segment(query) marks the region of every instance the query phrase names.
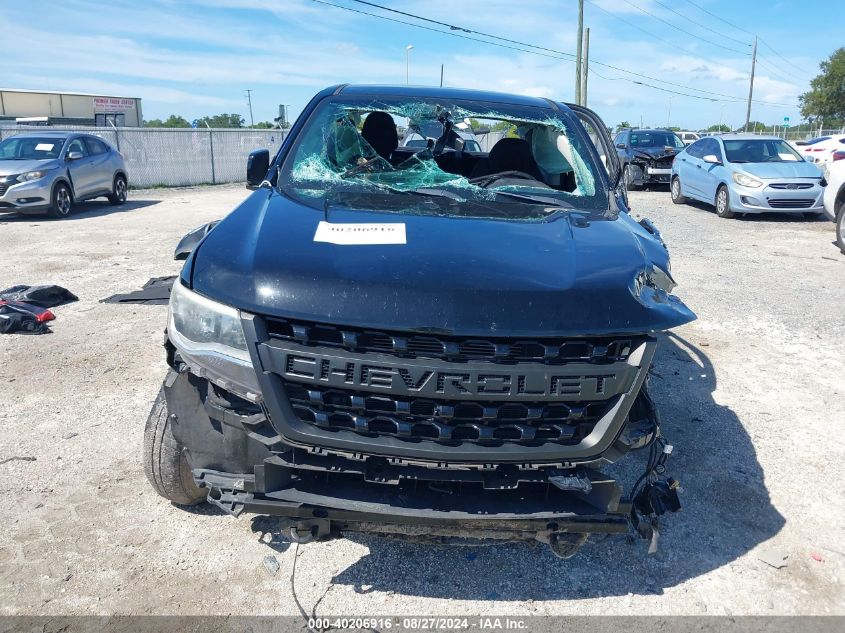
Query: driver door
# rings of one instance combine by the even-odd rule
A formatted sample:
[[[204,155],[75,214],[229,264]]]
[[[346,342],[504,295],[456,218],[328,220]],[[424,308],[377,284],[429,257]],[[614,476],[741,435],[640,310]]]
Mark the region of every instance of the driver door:
[[[96,185],[96,173],[92,158],[82,137],[76,137],[71,140],[65,150],[65,158],[70,177],[75,199],[81,199],[93,193]],[[72,152],[80,153],[82,156],[73,160],[68,158]]]
[[[624,186],[620,186],[621,180],[621,164],[614,144],[602,119],[594,112],[587,108],[572,104],[566,104],[576,115],[582,123],[596,150],[599,160],[607,170],[611,186],[625,202],[626,208],[628,204],[627,192]]]

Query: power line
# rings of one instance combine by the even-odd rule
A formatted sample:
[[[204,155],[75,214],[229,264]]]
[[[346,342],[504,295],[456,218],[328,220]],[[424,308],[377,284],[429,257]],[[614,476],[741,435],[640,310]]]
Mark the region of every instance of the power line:
[[[481,32],[474,30],[433,20],[413,14],[404,12],[361,0],[353,1],[428,22],[448,27],[450,31],[444,31],[439,29],[365,11],[323,0],[311,0],[316,3],[352,12],[441,34],[460,38],[530,54],[534,54],[555,59],[562,59],[573,62],[575,57],[573,54]],[[720,101],[744,102],[745,99],[730,95],[701,89],[691,86],[654,77],[595,60],[591,60],[591,66],[596,65],[643,79],[723,98],[710,100]],[[786,104],[754,101],[762,104],[794,108],[794,104]],[[514,44],[514,46],[470,36],[477,35]],[[653,87],[648,84],[621,77],[616,79]],[[685,93],[676,92],[679,96],[691,96]],[[595,75],[604,78],[593,70]],[[663,91],[672,92],[664,88]]]
[[[757,35],[731,22],[690,0],[685,0],[688,4],[713,17],[737,30],[750,35]],[[783,56],[779,53],[761,37],[757,36],[759,40],[763,44],[776,55],[784,61],[803,73],[812,75],[812,73],[798,66]]]
[[[699,5],[695,3],[690,0],[685,0],[687,3],[705,13],[736,29],[749,35],[754,36],[755,34],[743,28],[738,26],[716,14]]]
[[[758,53],[757,63],[761,65],[768,70],[768,72],[774,75],[776,79],[795,85],[799,82],[794,81],[794,78],[790,77],[784,72],[770,64],[765,60],[761,59]]]
[[[804,69],[803,69],[784,57],[769,45],[766,41],[759,37],[760,42],[761,42],[771,51],[777,56],[784,61],[789,64],[794,68],[805,74],[811,75],[815,74]]]
[[[640,7],[629,0],[622,0],[627,4],[631,6],[644,14],[649,16],[674,28],[690,36],[717,47],[742,55],[749,55],[749,52],[741,51],[723,45],[695,34],[680,27]]]
[[[591,0],[586,0],[590,5],[615,19],[624,23],[635,29],[639,30],[654,39],[663,42],[684,53],[689,54],[688,50],[668,40],[656,35],[628,20],[605,9]]]
[[[721,37],[729,39],[742,45],[751,46],[746,42],[726,35],[699,22],[693,20],[687,16],[679,12],[667,5],[657,0],[651,0],[657,5],[679,16],[685,20]]]

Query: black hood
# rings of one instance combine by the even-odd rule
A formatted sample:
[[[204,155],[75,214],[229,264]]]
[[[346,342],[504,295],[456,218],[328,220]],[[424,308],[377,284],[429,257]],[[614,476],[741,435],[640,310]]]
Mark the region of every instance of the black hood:
[[[407,244],[342,246],[313,240],[319,221],[327,219],[324,212],[300,203],[275,190],[259,189],[210,232],[186,263],[183,277],[198,293],[248,312],[342,325],[400,330],[435,330],[457,334],[494,336],[589,335],[660,331],[691,321],[696,317],[684,304],[664,291],[666,276],[655,273],[654,265],[668,272],[668,256],[661,242],[622,212],[617,219],[597,219],[564,212],[536,222],[332,209],[329,218],[332,223],[405,223]]]
[[[634,158],[643,158],[653,160],[660,160],[670,158],[674,158],[680,150],[664,147],[648,147],[633,149]]]

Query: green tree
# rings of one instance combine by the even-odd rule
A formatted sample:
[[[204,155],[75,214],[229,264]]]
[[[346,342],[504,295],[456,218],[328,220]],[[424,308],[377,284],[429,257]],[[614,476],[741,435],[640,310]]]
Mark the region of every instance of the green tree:
[[[237,128],[244,127],[245,119],[239,114],[221,114],[217,115],[203,117],[198,120],[198,127],[206,127],[206,125],[211,128]]]
[[[629,121],[621,121],[615,128],[617,132],[623,129],[632,127]]]
[[[676,132],[678,132],[682,130],[682,128],[678,126],[672,126],[668,127],[668,130]]]
[[[166,120],[156,119],[145,121],[145,127],[182,128],[188,128],[192,126],[190,124],[186,119],[179,115],[171,114]]]
[[[709,132],[724,132],[726,133],[731,131],[730,127],[726,124],[722,123],[723,124],[715,124],[708,127],[706,131]]]
[[[820,62],[821,73],[810,82],[810,90],[799,96],[802,117],[806,119],[817,119],[821,117],[825,124],[837,125],[845,119],[845,47],[837,49],[827,60]]]
[[[276,126],[272,123],[268,121],[264,121],[264,122],[255,123],[254,125],[248,127],[254,128],[252,129],[271,129],[275,127]]]

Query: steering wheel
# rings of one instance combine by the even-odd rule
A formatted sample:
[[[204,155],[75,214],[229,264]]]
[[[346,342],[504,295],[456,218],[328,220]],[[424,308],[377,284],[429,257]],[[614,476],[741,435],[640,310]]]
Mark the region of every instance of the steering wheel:
[[[367,160],[355,166],[348,169],[342,173],[340,177],[345,178],[356,174],[366,170],[380,160],[383,160],[381,156],[377,155],[377,156]]]

